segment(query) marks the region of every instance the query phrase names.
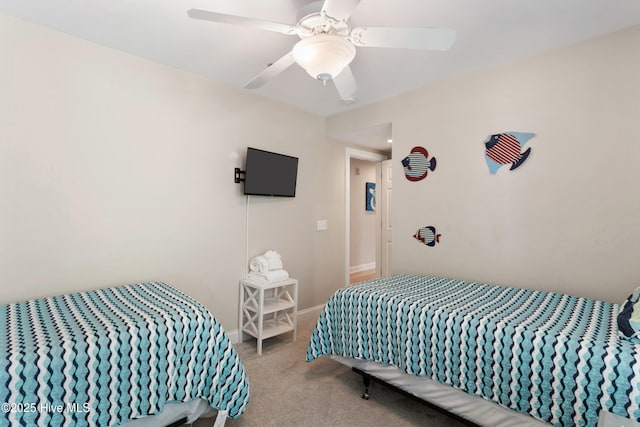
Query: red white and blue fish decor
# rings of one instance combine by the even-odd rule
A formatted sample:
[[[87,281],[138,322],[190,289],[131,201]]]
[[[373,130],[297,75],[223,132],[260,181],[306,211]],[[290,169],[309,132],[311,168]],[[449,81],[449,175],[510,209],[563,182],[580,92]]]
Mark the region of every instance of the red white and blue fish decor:
[[[510,171],[520,167],[528,157],[531,151],[531,147],[522,152],[523,145],[530,139],[536,135],[534,133],[512,132],[506,132],[504,133],[490,135],[484,142],[486,150],[485,157],[491,174],[495,174],[500,167],[511,164]]]
[[[435,227],[431,226],[426,226],[421,228],[415,233],[413,237],[427,246],[433,247],[437,242],[438,244],[441,234],[437,234]]]
[[[405,157],[402,161],[405,177],[410,181],[416,182],[424,179],[427,175],[429,170],[434,171],[436,167],[436,161],[435,157],[428,159],[429,155],[427,149],[417,146],[412,148],[409,155]]]

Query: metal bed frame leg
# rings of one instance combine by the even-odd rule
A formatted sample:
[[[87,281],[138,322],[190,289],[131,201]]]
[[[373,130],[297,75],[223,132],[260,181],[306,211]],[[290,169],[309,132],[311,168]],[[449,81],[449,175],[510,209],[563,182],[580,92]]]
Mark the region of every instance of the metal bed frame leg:
[[[353,367],[352,366],[352,371],[359,375],[363,376],[362,377],[365,390],[361,398],[368,401],[370,397],[369,392],[369,388],[371,384],[371,376],[357,368]]]
[[[362,399],[367,400],[369,400],[370,396],[369,393],[369,389],[371,381],[371,379],[367,376],[363,375],[363,382],[365,389],[363,396],[362,394]]]

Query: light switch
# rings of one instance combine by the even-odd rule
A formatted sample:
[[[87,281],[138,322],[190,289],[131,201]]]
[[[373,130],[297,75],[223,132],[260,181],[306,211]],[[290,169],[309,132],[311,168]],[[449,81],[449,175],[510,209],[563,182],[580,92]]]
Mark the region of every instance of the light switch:
[[[328,228],[328,221],[326,220],[319,220],[317,221],[316,230],[319,231],[326,231]]]

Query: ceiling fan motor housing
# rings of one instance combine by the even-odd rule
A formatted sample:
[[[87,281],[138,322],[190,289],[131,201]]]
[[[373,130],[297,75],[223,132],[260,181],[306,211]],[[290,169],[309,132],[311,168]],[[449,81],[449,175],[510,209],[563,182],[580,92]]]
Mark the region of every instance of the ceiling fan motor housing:
[[[318,34],[335,34],[344,36],[348,36],[351,30],[351,26],[349,21],[329,21],[321,13],[324,1],[314,1],[301,9],[297,17],[298,18],[297,27],[303,30],[298,33],[301,38],[311,37]]]

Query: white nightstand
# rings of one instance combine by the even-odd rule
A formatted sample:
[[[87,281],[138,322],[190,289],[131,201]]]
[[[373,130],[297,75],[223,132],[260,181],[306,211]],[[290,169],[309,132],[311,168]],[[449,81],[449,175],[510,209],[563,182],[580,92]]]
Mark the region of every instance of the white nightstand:
[[[269,283],[244,278],[240,282],[240,306],[239,321],[241,334],[246,333],[257,339],[257,354],[262,354],[262,340],[288,332],[293,332],[293,341],[296,341],[297,320],[298,280],[290,278],[284,281]]]

